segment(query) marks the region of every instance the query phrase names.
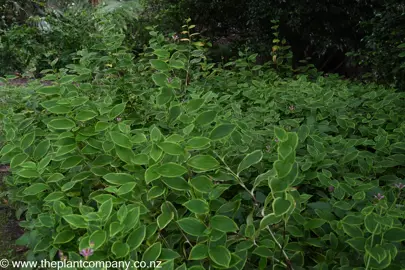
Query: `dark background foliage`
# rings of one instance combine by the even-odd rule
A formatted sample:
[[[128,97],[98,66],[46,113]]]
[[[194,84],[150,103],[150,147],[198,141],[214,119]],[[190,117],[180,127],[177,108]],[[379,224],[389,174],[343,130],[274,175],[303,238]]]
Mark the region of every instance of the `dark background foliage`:
[[[217,62],[228,61],[244,47],[260,54],[257,59],[259,63],[270,61],[272,57],[272,47],[274,43],[274,26],[277,25],[278,39],[284,38],[289,46],[293,57],[291,64],[295,70],[303,60],[313,64],[317,69],[326,73],[336,73],[351,78],[358,78],[402,87],[404,83],[403,66],[403,59],[397,56],[402,50],[396,47],[405,41],[405,31],[403,27],[405,20],[405,5],[400,1],[388,0],[384,1],[368,0],[285,1],[281,0],[266,1],[262,0],[203,0],[154,0],[150,1],[140,1],[143,5],[142,17],[127,17],[127,44],[133,47],[134,53],[140,52],[147,41],[144,26],[149,23],[157,24],[159,30],[168,32],[181,28],[184,18],[191,18],[197,30],[213,44],[210,55]],[[43,47],[59,48],[70,53],[76,48],[84,45],[90,38],[80,29],[89,29],[91,21],[77,10],[79,5],[82,9],[97,5],[98,1],[73,1],[76,5],[75,12],[68,8],[69,1],[15,1],[3,0],[0,4],[1,26],[1,55],[2,66],[0,73],[3,74],[26,68],[32,59],[39,56],[29,55],[23,61],[18,55],[19,48],[12,48],[6,44],[18,44],[29,49],[35,47],[35,51],[49,51]],[[52,33],[45,36],[37,30],[23,28],[38,25],[38,17],[33,23],[32,16],[48,16],[48,20],[60,31],[56,34]],[[69,12],[64,18],[78,24],[73,28],[69,28],[63,20],[49,20],[50,13],[55,18],[56,11]],[[35,62],[38,69],[49,68],[49,64],[43,64],[51,61],[40,60]],[[65,54],[60,61],[61,66],[72,60]],[[61,31],[67,39],[59,39]],[[4,30],[14,26],[8,33]]]
[[[367,73],[384,82],[393,82],[401,79],[398,73],[402,62],[398,59],[396,46],[405,41],[405,31],[402,26],[405,17],[404,12],[404,4],[397,1],[349,0],[327,1],[283,1],[279,0],[267,1],[259,0],[237,1],[205,1],[189,0],[177,1],[163,0],[158,3],[169,11],[174,25],[178,24],[177,19],[189,16],[202,32],[214,42],[214,48],[226,43],[231,50],[232,45],[246,44],[255,51],[260,53],[261,59],[268,60],[271,54],[271,45],[274,38],[271,21],[275,19],[279,20],[280,35],[286,39],[291,46],[294,57],[294,65],[309,57],[318,69],[330,73],[337,73],[353,78]]]

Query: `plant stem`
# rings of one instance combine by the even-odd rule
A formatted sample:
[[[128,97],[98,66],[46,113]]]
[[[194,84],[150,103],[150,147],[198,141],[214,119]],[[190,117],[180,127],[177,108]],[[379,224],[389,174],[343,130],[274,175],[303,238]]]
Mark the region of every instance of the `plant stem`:
[[[258,203],[254,195],[245,185],[238,175],[233,172],[231,168],[227,165],[223,158],[221,158],[215,151],[214,153],[222,162],[225,166],[228,171],[236,178],[240,186],[242,186],[249,194],[252,198],[256,204]]]
[[[288,268],[286,269],[293,270],[294,270],[291,264],[290,260],[288,256],[284,250],[281,244],[279,243],[274,234],[270,228],[269,226],[266,226],[267,229],[271,235],[276,244],[277,244],[282,252],[283,255],[286,261],[287,265]]]

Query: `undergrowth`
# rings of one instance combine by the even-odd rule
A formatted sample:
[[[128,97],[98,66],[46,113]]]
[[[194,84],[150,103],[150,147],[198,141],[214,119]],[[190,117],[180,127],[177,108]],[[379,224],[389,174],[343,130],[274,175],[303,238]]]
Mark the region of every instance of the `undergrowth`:
[[[371,84],[365,85],[329,77],[300,75],[295,79],[285,79],[271,64],[255,65],[255,56],[241,53],[239,58],[223,67],[207,62],[205,42],[198,40],[188,19],[180,36],[166,36],[149,27],[151,41],[136,58],[123,44],[124,36],[110,20],[104,23],[104,34],[97,45],[77,52],[74,63],[56,73],[52,70],[44,71],[44,79],[53,83],[45,87],[38,81],[30,83],[24,91],[12,90],[7,97],[14,101],[1,110],[4,144],[1,150],[1,162],[10,164],[11,175],[4,180],[9,190],[3,194],[17,210],[17,216],[26,219],[19,224],[27,231],[17,242],[28,247],[27,260],[123,260],[162,261],[161,269],[399,269],[405,264],[405,238],[403,197],[405,154],[404,93]]]

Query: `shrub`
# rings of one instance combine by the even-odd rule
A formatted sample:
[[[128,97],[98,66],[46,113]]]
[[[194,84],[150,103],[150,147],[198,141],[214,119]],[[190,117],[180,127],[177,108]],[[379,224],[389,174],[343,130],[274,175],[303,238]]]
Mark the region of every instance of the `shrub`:
[[[405,32],[401,26],[405,21],[404,6],[394,1],[389,1],[384,4],[384,9],[376,10],[374,16],[360,25],[365,33],[365,36],[362,41],[362,46],[356,51],[352,53],[357,65],[366,67],[370,71],[364,77],[369,80],[375,81],[382,84],[394,85],[400,89],[404,89],[405,85],[404,66],[403,58],[397,56],[404,50],[399,47],[400,44],[405,42]]]
[[[404,248],[401,242],[405,240],[403,198],[405,114],[402,105],[405,94],[371,84],[363,85],[340,80],[333,76],[310,81],[306,76],[299,76],[297,80],[281,79],[271,68],[254,64],[255,55],[247,55],[230,63],[224,70],[206,61],[204,43],[194,39],[188,20],[182,35],[172,40],[150,28],[152,39],[142,55],[134,60],[122,44],[122,34],[106,35],[94,51],[80,50],[78,62],[57,74],[49,73],[44,79],[53,80],[52,86],[33,85],[26,108],[17,110],[13,108],[4,111],[3,121],[6,144],[1,150],[1,162],[9,162],[12,174],[6,181],[9,188],[7,196],[25,219],[21,224],[27,232],[18,242],[29,247],[28,260],[58,260],[58,249],[70,260],[81,260],[80,251],[91,247],[94,253],[85,260],[125,260],[162,261],[162,269],[329,269],[397,269],[405,263]]]
[[[39,76],[41,71],[48,69],[53,69],[57,71],[67,65],[74,63],[74,57],[77,51],[84,49],[89,49],[98,45],[100,38],[104,38],[106,32],[111,31],[111,29],[105,29],[106,26],[111,27],[113,24],[117,32],[122,32],[125,28],[125,43],[128,47],[136,49],[143,48],[140,44],[148,41],[142,39],[143,32],[138,25],[139,14],[142,7],[129,3],[124,3],[119,6],[115,1],[108,5],[102,6],[95,10],[83,7],[71,7],[64,10],[54,10],[46,15],[44,18],[36,16],[30,17],[25,24],[18,25],[14,25],[5,31],[0,36],[0,75],[10,74],[16,71],[23,72],[34,72],[35,75]],[[45,28],[42,26],[46,24]]]

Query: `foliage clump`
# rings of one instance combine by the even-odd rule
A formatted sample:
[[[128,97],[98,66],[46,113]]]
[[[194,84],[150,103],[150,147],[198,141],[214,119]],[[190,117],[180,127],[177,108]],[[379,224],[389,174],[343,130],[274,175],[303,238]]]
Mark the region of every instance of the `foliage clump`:
[[[399,269],[405,262],[403,242],[405,238],[403,198],[405,154],[404,93],[372,84],[364,85],[341,80],[334,76],[309,78],[305,74],[293,79],[284,79],[269,65],[255,65],[256,55],[241,53],[239,58],[221,67],[207,60],[205,42],[197,39],[189,19],[178,36],[166,36],[150,26],[151,41],[136,58],[125,44],[125,33],[116,29],[113,20],[105,19],[96,24],[106,30],[96,46],[78,51],[74,62],[58,72],[47,70],[44,80],[51,81],[51,86],[33,82],[16,105],[5,107],[1,114],[5,145],[0,150],[1,162],[10,164],[11,176],[6,178],[8,200],[18,209],[17,214],[25,219],[20,225],[27,231],[17,242],[28,247],[27,260],[60,260],[60,255],[69,260],[100,260],[162,261],[162,269]]]

